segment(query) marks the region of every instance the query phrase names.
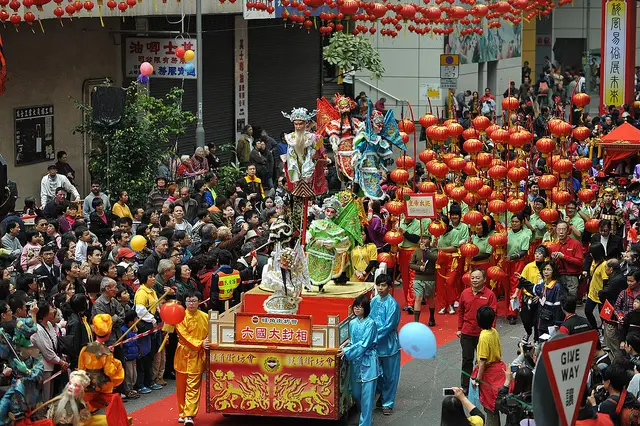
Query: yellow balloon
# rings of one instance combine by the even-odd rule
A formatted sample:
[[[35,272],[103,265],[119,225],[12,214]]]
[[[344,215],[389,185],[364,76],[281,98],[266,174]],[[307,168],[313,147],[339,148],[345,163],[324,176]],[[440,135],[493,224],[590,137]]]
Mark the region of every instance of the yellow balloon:
[[[142,251],[145,247],[147,242],[145,238],[144,237],[140,235],[136,235],[131,239],[130,244],[131,249],[137,252],[138,252]]]
[[[184,55],[184,59],[186,62],[190,62],[194,59],[195,55],[195,53],[191,50],[187,50]]]

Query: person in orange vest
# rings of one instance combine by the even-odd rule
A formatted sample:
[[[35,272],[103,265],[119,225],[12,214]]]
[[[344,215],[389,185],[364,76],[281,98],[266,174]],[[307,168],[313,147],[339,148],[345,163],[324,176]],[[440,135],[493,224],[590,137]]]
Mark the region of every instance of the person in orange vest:
[[[219,269],[211,276],[210,295],[210,305],[221,314],[226,310],[225,306],[225,302],[229,302],[231,308],[236,291],[241,283],[241,279],[239,271],[231,267],[232,256],[230,252],[222,249],[218,255],[218,261]]]

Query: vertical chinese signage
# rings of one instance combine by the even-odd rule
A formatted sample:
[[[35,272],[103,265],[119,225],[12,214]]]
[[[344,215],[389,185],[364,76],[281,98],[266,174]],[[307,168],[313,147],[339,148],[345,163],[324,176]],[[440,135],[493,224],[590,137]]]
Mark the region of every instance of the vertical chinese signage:
[[[235,101],[236,131],[238,139],[248,121],[248,75],[247,71],[248,63],[248,34],[247,21],[241,16],[235,16]]]
[[[55,158],[54,133],[54,109],[53,105],[44,105],[40,106],[18,108],[14,110],[14,122],[15,164],[16,166],[52,160]]]
[[[601,47],[602,52],[601,71],[601,110],[610,105],[619,106],[633,101],[633,68],[635,64],[635,1],[631,6],[624,0],[603,0]]]
[[[195,79],[196,75],[198,56],[198,52],[196,48],[196,40],[192,39],[148,38],[126,38],[126,56],[125,60],[126,70],[125,77],[137,78],[139,74],[139,67],[142,62],[148,62],[152,64],[154,68],[153,77],[158,78]],[[175,52],[178,47],[182,47],[186,50],[193,50],[195,53],[195,57],[191,62],[195,67],[193,71],[187,72],[184,67],[186,62],[176,56]]]

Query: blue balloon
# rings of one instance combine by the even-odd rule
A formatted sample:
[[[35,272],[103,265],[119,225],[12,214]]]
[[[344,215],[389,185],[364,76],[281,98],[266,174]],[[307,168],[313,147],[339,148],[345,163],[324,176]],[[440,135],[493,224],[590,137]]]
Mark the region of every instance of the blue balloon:
[[[138,75],[137,81],[142,84],[148,84],[149,80],[149,77],[141,74]]]
[[[405,352],[414,358],[419,359],[431,359],[435,357],[437,349],[436,339],[434,334],[425,324],[418,322],[411,322],[400,328],[399,337],[400,345]]]
[[[184,69],[187,74],[196,72],[195,71],[195,65],[192,63],[187,63],[184,65]]]

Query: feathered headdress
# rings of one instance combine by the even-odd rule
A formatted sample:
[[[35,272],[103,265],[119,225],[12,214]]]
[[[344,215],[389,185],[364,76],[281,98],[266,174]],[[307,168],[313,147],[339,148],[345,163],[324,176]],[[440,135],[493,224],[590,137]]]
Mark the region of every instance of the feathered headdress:
[[[336,94],[335,97],[335,105],[336,109],[340,109],[342,107],[347,107],[351,110],[355,109],[356,105],[356,103],[350,98],[341,94]]]
[[[316,114],[316,110],[309,112],[305,107],[301,107],[297,108],[293,108],[290,114],[282,111],[283,117],[288,118],[291,122],[298,121],[303,121],[307,122],[311,120]]]

